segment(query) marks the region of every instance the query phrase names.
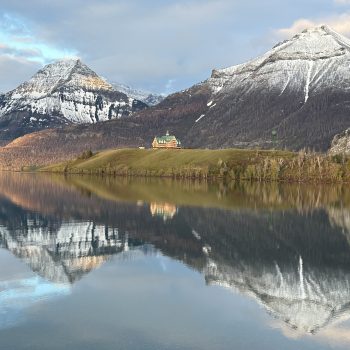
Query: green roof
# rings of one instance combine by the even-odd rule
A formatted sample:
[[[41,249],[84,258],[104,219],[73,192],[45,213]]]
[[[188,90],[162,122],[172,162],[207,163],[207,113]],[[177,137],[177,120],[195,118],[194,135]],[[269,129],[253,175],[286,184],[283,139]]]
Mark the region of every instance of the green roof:
[[[174,140],[177,141],[177,144],[181,144],[180,140],[179,140],[173,135],[169,135],[168,131],[167,134],[163,136],[159,137],[155,137],[157,142],[160,143],[166,143],[170,142]]]
[[[165,142],[169,142],[175,139],[176,141],[176,137],[172,135],[170,135],[166,136],[156,137],[156,139],[159,143],[161,141]]]

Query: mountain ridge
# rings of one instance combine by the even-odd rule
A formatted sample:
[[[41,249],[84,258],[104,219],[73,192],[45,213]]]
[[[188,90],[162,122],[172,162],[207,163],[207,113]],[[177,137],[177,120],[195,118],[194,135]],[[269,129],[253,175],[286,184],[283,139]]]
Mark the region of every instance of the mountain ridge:
[[[127,85],[115,82],[110,83],[116,90],[124,93],[129,96],[133,98],[141,101],[145,103],[149,106],[154,106],[158,104],[164,100],[166,96],[162,94],[159,94],[153,93],[149,91],[138,89],[132,87]]]

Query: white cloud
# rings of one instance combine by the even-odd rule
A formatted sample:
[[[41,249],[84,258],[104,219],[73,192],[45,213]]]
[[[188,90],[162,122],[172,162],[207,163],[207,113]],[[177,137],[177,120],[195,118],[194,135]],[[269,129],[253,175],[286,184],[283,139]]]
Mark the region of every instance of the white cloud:
[[[1,27],[1,8],[0,12],[0,42],[19,48],[28,47],[39,49],[46,56],[42,63],[53,60],[67,47],[74,50],[82,59],[87,64],[98,73],[112,80],[152,90],[151,84],[155,81],[156,91],[163,91],[167,82],[175,76],[176,80],[169,89],[173,91],[191,84],[186,81],[197,82],[210,74],[211,69],[217,65],[217,57],[228,57],[225,47],[231,43],[233,48],[235,43],[229,31],[225,32],[223,28],[232,24],[232,12],[238,0],[154,0],[146,3],[142,0],[85,0],[50,2],[45,7],[41,7],[42,0],[32,0],[29,5],[27,1],[3,0],[9,14],[22,20],[14,21],[16,31],[22,32],[29,28],[34,42],[25,42],[22,34],[20,39],[12,40],[7,36],[6,41],[1,40],[1,36],[8,32],[9,25]],[[33,50],[28,57],[32,60],[36,58]],[[221,27],[224,34],[217,35]],[[43,47],[38,43],[45,43],[48,47]],[[24,54],[21,49],[18,54]]]
[[[288,38],[306,29],[318,26],[325,24],[337,32],[346,36],[350,36],[350,13],[345,13],[340,15],[336,15],[328,17],[316,19],[300,19],[296,21],[289,27],[283,28],[276,30],[277,36],[284,38]],[[350,0],[348,1],[350,4]]]
[[[342,5],[346,4],[350,4],[350,0],[335,0],[333,1],[337,4],[342,4]]]
[[[21,17],[12,15],[5,13],[0,18],[0,54],[6,54],[15,58],[22,57],[34,62],[38,62],[42,64],[48,63],[49,61],[73,55],[77,55],[75,51],[69,51],[65,49],[59,48],[52,44],[37,39],[25,21]]]

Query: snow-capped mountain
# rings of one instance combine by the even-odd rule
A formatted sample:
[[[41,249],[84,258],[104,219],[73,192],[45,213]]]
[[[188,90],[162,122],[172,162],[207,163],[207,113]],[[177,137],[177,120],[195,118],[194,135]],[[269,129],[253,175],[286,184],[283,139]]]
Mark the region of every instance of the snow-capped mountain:
[[[122,84],[114,82],[110,83],[116,90],[121,92],[125,94],[130,97],[143,102],[149,106],[153,106],[158,104],[164,100],[166,96],[165,95],[157,94],[151,92],[133,88],[127,85]]]
[[[248,80],[253,83],[249,90],[253,90],[261,87],[261,84],[265,84],[265,88],[269,90],[278,88],[280,96],[288,90],[299,91],[301,86],[303,93],[302,102],[306,103],[312,93],[332,83],[339,88],[346,87],[349,83],[346,66],[348,62],[350,54],[350,40],[336,33],[326,26],[323,26],[306,30],[291,39],[278,44],[273,49],[262,56],[247,63],[219,70],[214,70],[211,77],[208,82],[214,93],[218,93],[223,89],[227,91],[239,85],[245,85],[244,81]]]
[[[73,123],[94,123],[130,115],[134,111],[147,107],[144,103],[116,90],[108,83],[78,59],[66,59],[46,66],[35,74],[29,81],[25,82],[12,91],[0,97],[0,139],[9,139],[25,133],[44,128]]]
[[[273,130],[277,132],[279,145],[297,149],[307,146],[323,150],[327,149],[334,135],[345,127],[350,125],[349,112],[350,73],[348,68],[350,63],[350,40],[338,34],[325,25],[304,31],[291,39],[278,44],[263,56],[244,64],[220,70],[214,70],[211,77],[207,82],[213,94],[210,109],[207,114],[208,121],[213,122],[216,129],[229,128],[224,141],[228,145],[249,145],[270,146],[272,139],[271,134]],[[224,114],[222,120],[217,120],[217,114],[220,110]]]
[[[299,149],[305,147],[327,150],[335,134],[341,132],[350,126],[350,40],[335,32],[327,26],[322,26],[306,30],[290,39],[278,44],[264,55],[246,63],[219,70],[213,70],[211,77],[205,81],[177,94],[172,95],[165,99],[161,106],[147,111],[149,117],[163,118],[165,129],[176,120],[177,125],[171,127],[188,147],[250,147],[255,146],[267,148],[272,147]],[[273,131],[277,132],[276,141],[272,136]],[[141,111],[138,115],[145,116]]]

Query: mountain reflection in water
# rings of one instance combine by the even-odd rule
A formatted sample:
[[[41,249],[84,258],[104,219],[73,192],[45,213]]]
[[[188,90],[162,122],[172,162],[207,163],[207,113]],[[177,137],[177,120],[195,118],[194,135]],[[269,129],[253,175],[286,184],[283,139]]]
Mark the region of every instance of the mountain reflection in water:
[[[350,191],[340,186],[324,187],[300,185],[224,184],[218,185],[187,181],[84,177],[80,176],[63,177],[55,176],[5,173],[0,176],[0,245],[23,261],[41,278],[58,286],[72,285],[113,257],[130,258],[138,252],[151,255],[159,252],[200,272],[208,285],[219,285],[255,299],[273,317],[289,327],[303,333],[314,333],[350,318]],[[0,305],[5,302],[6,287],[0,283]]]

